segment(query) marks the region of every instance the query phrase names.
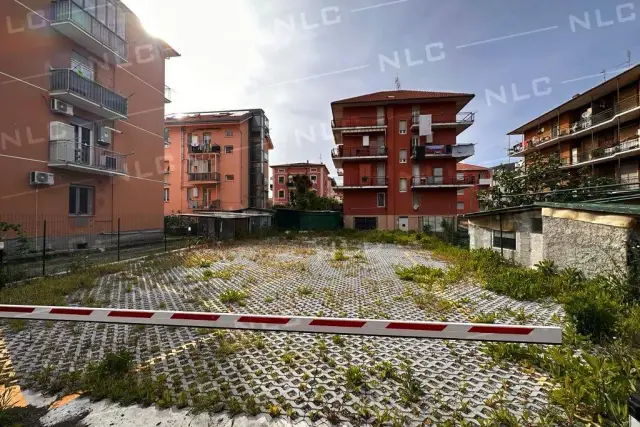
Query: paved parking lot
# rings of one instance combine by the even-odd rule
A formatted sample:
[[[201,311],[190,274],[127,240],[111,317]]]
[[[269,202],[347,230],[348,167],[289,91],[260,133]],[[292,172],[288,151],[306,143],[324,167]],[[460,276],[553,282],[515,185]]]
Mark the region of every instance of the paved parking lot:
[[[20,386],[37,387],[32,376],[45,370],[50,374],[83,368],[89,361],[102,359],[106,353],[127,349],[133,353],[137,366],[168,382],[172,404],[198,406],[205,395],[225,396],[216,409],[228,408],[230,398],[244,415],[257,412],[291,418],[294,423],[346,422],[356,426],[383,420],[390,425],[420,424],[428,419],[433,423],[465,419],[474,426],[500,401],[516,412],[527,410],[537,414],[549,405],[546,399],[549,383],[539,375],[516,366],[491,366],[488,357],[479,350],[482,343],[382,337],[341,336],[295,333],[206,330],[185,328],[54,322],[30,322],[21,331],[5,321],[0,330],[0,365],[3,378],[15,374]],[[448,266],[433,259],[428,252],[412,247],[360,243],[342,247],[346,260],[336,260],[336,243],[326,239],[288,241],[278,240],[190,252],[180,258],[184,262],[138,262],[128,271],[101,278],[97,287],[71,297],[70,304],[124,308],[369,318],[376,319],[468,321],[493,312],[505,323],[553,324],[563,317],[560,306],[521,302],[492,294],[463,279],[460,283],[434,291],[441,303],[421,309],[415,298],[416,284],[398,279],[393,267],[423,264],[444,269]]]

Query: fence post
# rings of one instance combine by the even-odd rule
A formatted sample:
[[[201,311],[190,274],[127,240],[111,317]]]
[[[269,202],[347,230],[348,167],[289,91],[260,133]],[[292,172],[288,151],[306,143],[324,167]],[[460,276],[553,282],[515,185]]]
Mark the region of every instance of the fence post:
[[[120,261],[120,234],[121,224],[121,220],[122,219],[118,218],[117,225],[117,261]]]
[[[46,277],[46,235],[47,223],[46,218],[43,223],[43,233],[42,237],[43,241],[42,246],[42,275]]]

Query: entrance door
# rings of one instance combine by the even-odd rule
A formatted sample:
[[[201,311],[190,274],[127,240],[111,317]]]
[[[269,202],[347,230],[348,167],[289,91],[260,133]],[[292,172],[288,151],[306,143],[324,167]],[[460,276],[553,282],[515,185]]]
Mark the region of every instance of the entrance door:
[[[571,151],[571,165],[576,164],[579,162],[578,157],[578,148],[572,148]]]
[[[412,184],[415,185],[419,185],[420,181],[420,165],[416,163],[415,162],[412,166]]]
[[[381,186],[385,185],[385,180],[386,176],[385,169],[385,163],[378,163],[377,165],[376,180],[376,185]]]
[[[92,156],[91,149],[91,144],[92,132],[90,128],[84,127],[78,125],[74,125],[75,145],[75,149],[74,162],[78,164],[91,165]]]
[[[402,231],[408,231],[409,220],[408,216],[402,216],[398,218],[399,228]]]
[[[210,198],[210,191],[212,191],[208,188],[204,188],[203,191],[203,204],[207,207],[209,206]]]

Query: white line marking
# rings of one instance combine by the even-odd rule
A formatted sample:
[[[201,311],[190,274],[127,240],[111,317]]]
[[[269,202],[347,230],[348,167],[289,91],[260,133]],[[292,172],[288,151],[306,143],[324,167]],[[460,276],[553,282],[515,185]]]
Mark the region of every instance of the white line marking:
[[[351,10],[352,13],[363,11],[391,5],[396,4],[403,3],[408,1],[410,0],[398,0],[390,2],[369,6],[365,7]]]
[[[597,73],[599,74],[595,74],[562,81],[561,82],[562,84],[575,82],[587,79],[599,77],[604,77],[604,73]],[[623,68],[606,72],[606,74],[608,74],[612,75],[626,71],[631,68],[626,67],[624,68]],[[632,64],[632,67],[638,64]]]
[[[265,86],[266,87],[274,87],[284,85],[286,84],[299,82],[314,79],[331,75],[334,75],[352,71],[354,71],[366,68],[370,66],[370,64],[359,66],[345,69],[333,71],[301,78],[280,82]]]
[[[48,90],[38,86],[25,81],[9,74],[0,71],[0,75],[1,74],[10,78],[14,81],[18,81],[28,85],[32,87],[36,88],[48,93],[49,92]],[[2,84],[7,83],[12,81],[6,81]]]
[[[514,34],[506,36],[494,38],[482,41],[461,45],[460,45],[455,48],[459,49],[477,45],[508,39],[523,36],[552,30],[560,28],[559,26],[553,26],[551,27],[547,27],[521,33]]]

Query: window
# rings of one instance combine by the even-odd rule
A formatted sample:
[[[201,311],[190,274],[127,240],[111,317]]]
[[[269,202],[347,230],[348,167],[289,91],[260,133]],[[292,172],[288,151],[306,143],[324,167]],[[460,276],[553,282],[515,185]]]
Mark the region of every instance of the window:
[[[116,32],[119,37],[123,39],[125,39],[126,27],[126,15],[125,11],[122,7],[118,7],[117,10],[117,23]]]
[[[203,133],[203,144],[207,146],[207,147],[211,145],[211,134],[210,132],[207,132]]]
[[[377,207],[385,207],[386,205],[386,193],[377,193]]]
[[[407,163],[407,150],[405,149],[400,149],[399,152],[399,163]]]
[[[169,202],[169,190],[170,189],[166,188],[164,190],[164,202]]]
[[[278,183],[280,184],[284,184],[285,182],[285,176],[281,176],[283,175],[279,176],[278,177]]]
[[[457,205],[457,210],[463,210],[465,209],[464,202],[458,202]]]
[[[85,0],[84,5],[84,10],[85,10],[91,15],[95,17],[96,15],[96,5],[95,7],[96,0]]]
[[[279,190],[278,193],[278,198],[280,199],[284,199],[285,197],[285,191],[283,190]]]
[[[232,137],[233,135],[233,131],[231,130],[226,130],[225,133],[225,137]]]
[[[110,31],[115,32],[116,30],[116,8],[114,4],[109,0],[107,2],[107,27],[108,27]]]
[[[399,133],[402,134],[406,134],[407,132],[407,121],[405,120],[400,120],[399,123]]]
[[[224,146],[224,151],[226,154],[230,154],[233,153],[233,146],[227,145],[228,146]]]
[[[435,176],[442,177],[443,173],[443,168],[434,168],[433,171],[433,175]]]
[[[414,208],[416,208],[420,207],[421,203],[420,193],[418,192],[414,192],[412,196],[412,204]]]
[[[419,145],[419,136],[412,136],[411,139],[411,147],[414,147]]]
[[[234,181],[234,175],[232,174],[228,175],[225,175],[225,181]]]
[[[316,183],[317,181],[317,177],[316,175],[312,175],[311,174],[310,179],[313,183]]]
[[[317,172],[317,168],[312,168],[311,167],[310,172]]]
[[[278,172],[285,172],[285,169],[284,168],[280,168],[279,167]]]
[[[493,248],[501,248],[513,250],[516,250],[516,236],[515,232],[502,232],[502,239],[501,236],[501,232],[498,230],[493,230]]]
[[[402,192],[406,192],[407,190],[407,179],[405,178],[400,178],[399,187],[399,191]]]
[[[101,23],[106,25],[106,0],[97,0],[97,15],[96,13],[97,18]]]
[[[543,225],[542,218],[532,218],[531,221],[531,232],[534,233],[539,234],[543,232]]]
[[[69,215],[93,215],[93,187],[77,186],[71,185],[69,188]]]
[[[90,80],[94,80],[95,75],[94,64],[87,58],[75,52],[72,52],[71,61],[71,69],[79,75],[84,77]]]
[[[457,173],[456,176],[458,181],[464,181],[464,173]]]
[[[457,195],[464,195],[464,189],[458,189],[457,191]]]
[[[369,135],[363,135],[362,140],[362,144],[364,147],[368,147],[370,144]]]

